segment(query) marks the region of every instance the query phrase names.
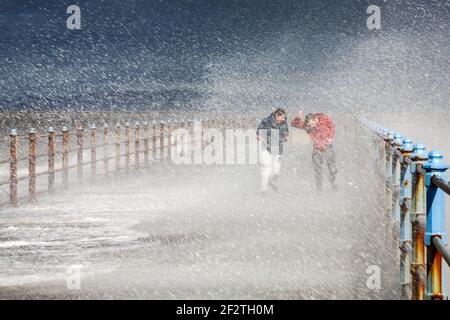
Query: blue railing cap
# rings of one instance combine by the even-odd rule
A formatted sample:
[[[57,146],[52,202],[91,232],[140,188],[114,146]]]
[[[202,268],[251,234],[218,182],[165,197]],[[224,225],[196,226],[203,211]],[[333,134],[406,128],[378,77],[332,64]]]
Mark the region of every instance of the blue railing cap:
[[[15,136],[17,136],[17,129],[16,128],[12,128],[10,132],[10,135]]]
[[[411,152],[414,150],[414,147],[412,139],[408,138],[404,138],[402,141],[403,144],[402,145],[399,150]]]
[[[422,143],[418,143],[414,145],[414,149],[415,151],[418,150],[416,151],[421,150],[426,150],[426,145]]]
[[[413,140],[412,142],[412,139],[408,138],[404,138],[403,141],[404,144],[412,144]]]
[[[449,168],[449,165],[444,162],[443,159],[444,157],[441,151],[434,150],[429,153],[429,158],[427,162],[423,165],[423,168],[429,170],[445,170]]]
[[[403,145],[403,136],[401,134],[397,133],[395,133],[394,136],[394,143],[399,146]]]
[[[421,143],[418,143],[414,145],[413,149],[413,153],[411,154],[411,158],[421,158],[419,159],[424,160],[428,159],[428,156],[426,150],[426,145]]]

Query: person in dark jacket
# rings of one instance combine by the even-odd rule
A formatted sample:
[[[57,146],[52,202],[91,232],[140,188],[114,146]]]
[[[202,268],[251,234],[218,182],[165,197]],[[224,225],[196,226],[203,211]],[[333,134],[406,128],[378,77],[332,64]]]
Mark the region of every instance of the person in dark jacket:
[[[260,153],[259,158],[261,166],[262,186],[262,192],[265,193],[269,185],[274,191],[277,191],[276,181],[278,177],[281,165],[281,156],[284,150],[284,144],[287,140],[289,129],[286,120],[286,114],[285,110],[279,108],[270,115],[262,120],[257,129],[257,136],[259,141],[261,141],[264,145]]]
[[[333,189],[337,189],[336,180],[337,171],[336,164],[336,158],[333,143],[334,135],[335,137],[336,128],[335,124],[329,116],[323,113],[311,113],[304,116],[304,114],[301,110],[298,115],[291,121],[291,126],[306,130],[313,144],[313,150],[312,157],[314,168],[314,173],[317,187],[320,191],[322,188],[322,177],[323,163],[326,162],[329,174],[329,179],[332,185]]]

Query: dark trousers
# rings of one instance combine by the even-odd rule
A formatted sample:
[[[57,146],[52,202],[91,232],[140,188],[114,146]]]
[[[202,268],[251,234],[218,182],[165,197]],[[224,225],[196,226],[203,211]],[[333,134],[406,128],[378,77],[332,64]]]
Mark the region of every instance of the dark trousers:
[[[326,148],[322,150],[322,149],[313,148],[312,158],[314,169],[315,180],[318,190],[322,189],[323,171],[323,164],[325,161],[328,168],[329,178],[332,185],[336,184],[335,183],[337,171],[336,162],[336,158],[334,149],[335,148],[331,145]]]

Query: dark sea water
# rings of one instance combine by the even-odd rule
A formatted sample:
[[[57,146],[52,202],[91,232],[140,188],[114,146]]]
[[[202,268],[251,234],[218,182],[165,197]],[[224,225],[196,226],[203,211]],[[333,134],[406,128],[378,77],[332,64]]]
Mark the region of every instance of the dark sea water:
[[[377,109],[383,112],[398,108],[448,108],[450,7],[448,1],[333,1],[247,0],[235,1],[179,0],[165,1],[143,0],[81,0],[76,3],[81,9],[81,30],[67,30],[66,25],[66,9],[72,1],[0,0],[0,105],[1,109],[50,111],[109,110],[119,111],[216,110],[268,110],[277,107],[332,110],[338,112],[353,112]],[[381,30],[369,31],[366,26],[367,8],[371,4],[380,5],[383,24]]]

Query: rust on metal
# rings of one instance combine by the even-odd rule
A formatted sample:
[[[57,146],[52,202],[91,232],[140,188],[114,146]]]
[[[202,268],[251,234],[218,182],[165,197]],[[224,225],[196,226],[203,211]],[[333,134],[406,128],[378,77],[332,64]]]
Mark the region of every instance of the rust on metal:
[[[10,204],[11,206],[16,207],[18,202],[17,191],[17,133],[16,129],[12,129],[10,135]]]
[[[131,142],[130,131],[130,127],[129,123],[126,123],[125,126],[125,163],[126,171],[128,172],[130,168],[130,146]]]
[[[96,176],[96,162],[97,164],[96,157],[96,147],[97,149],[96,142],[96,130],[97,130],[95,125],[94,123],[91,127],[91,139],[90,143],[91,151],[91,162],[90,160],[91,168],[91,176],[94,177]]]
[[[109,171],[109,127],[107,123],[105,123],[103,127],[103,170],[105,175],[107,175]]]
[[[431,263],[427,267],[431,282],[431,300],[443,300],[444,294],[443,296],[442,279],[442,256],[434,246],[429,246],[427,252],[431,257],[427,260]]]
[[[69,132],[67,128],[68,127],[63,127],[62,132],[63,135],[62,140],[62,164],[63,172],[62,170],[63,178],[63,185],[64,189],[68,189],[68,182],[69,162]]]
[[[55,180],[55,131],[53,128],[49,128],[48,131],[48,191],[50,192],[54,192],[55,186],[54,188]]]
[[[120,135],[121,127],[119,123],[117,123],[115,129],[115,135],[114,139],[115,143],[115,168],[117,175],[120,171],[120,160],[121,156],[120,153],[121,139]]]
[[[144,156],[145,166],[147,167],[149,163],[149,150],[148,131],[149,127],[147,121],[145,121],[143,125],[143,129],[144,141],[143,139],[144,144],[143,149],[144,147]]]
[[[164,147],[165,139],[165,128],[164,123],[165,122],[161,121],[160,128],[160,160],[164,160],[165,150],[165,145]]]
[[[138,169],[139,169],[140,165],[140,138],[141,140],[140,133],[140,125],[137,121],[135,125],[135,168]]]
[[[427,276],[426,274],[425,239],[426,217],[426,206],[425,177],[417,168],[422,166],[422,164],[418,163],[413,178],[412,197],[412,226],[413,240],[412,245],[413,249],[411,271],[413,276],[412,297],[415,300],[424,300],[426,293],[426,280]]]
[[[28,152],[29,160],[29,195],[31,203],[36,201],[36,154],[37,140],[36,133],[34,129],[30,129],[29,132],[29,148]]]
[[[77,130],[77,176],[78,182],[82,182],[81,181],[83,177],[83,158],[84,146],[83,148],[84,140],[84,130],[82,127],[78,127]]]
[[[157,122],[153,121],[152,128],[152,157],[153,161],[156,161],[156,153],[157,145],[156,147],[157,141],[157,130],[156,123]]]
[[[167,159],[170,160],[171,160],[172,154],[172,124],[170,120],[169,119],[167,126]]]

